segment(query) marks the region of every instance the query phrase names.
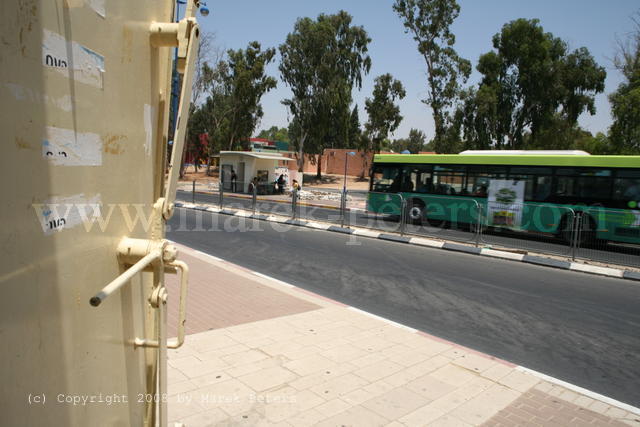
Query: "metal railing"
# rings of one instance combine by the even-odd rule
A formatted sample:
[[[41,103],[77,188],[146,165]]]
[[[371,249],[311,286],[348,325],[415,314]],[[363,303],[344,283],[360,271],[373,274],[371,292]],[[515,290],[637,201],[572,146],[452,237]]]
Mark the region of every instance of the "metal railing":
[[[574,208],[532,203],[525,203],[520,206],[513,204],[503,213],[494,203],[491,207],[483,200],[442,195],[412,194],[409,198],[400,193],[389,193],[347,190],[339,192],[339,205],[332,208],[299,203],[300,195],[298,191],[292,191],[288,209],[282,212],[284,200],[259,197],[260,189],[255,185],[250,192],[250,198],[239,199],[231,198],[234,207],[249,210],[253,213],[271,211],[275,214],[289,214],[291,219],[329,221],[343,228],[358,227],[374,229],[384,232],[396,232],[403,236],[425,236],[492,248],[558,255],[572,260],[581,259],[640,267],[640,245],[634,242],[640,235],[640,212],[634,214],[629,210],[606,209],[596,206]],[[221,209],[228,204],[223,185],[218,187],[218,203]],[[628,234],[627,243],[618,241],[625,229]],[[195,181],[192,185],[192,202],[197,201]],[[368,209],[362,209],[365,200]],[[510,218],[507,212],[515,212]]]

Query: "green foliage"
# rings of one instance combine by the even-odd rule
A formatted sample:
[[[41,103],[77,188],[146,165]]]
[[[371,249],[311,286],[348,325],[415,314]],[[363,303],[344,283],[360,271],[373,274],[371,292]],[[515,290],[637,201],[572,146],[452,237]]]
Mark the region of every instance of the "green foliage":
[[[566,148],[572,144],[571,133],[576,126],[579,115],[586,111],[595,115],[594,96],[604,90],[605,70],[597,64],[586,48],[580,48],[570,53],[565,42],[549,33],[545,33],[537,20],[518,19],[507,24],[493,38],[494,51],[488,52],[480,57],[477,69],[483,76],[477,89],[470,89],[464,93],[459,111],[464,138],[464,148],[487,149]]]
[[[359,116],[358,106],[356,105],[353,109],[351,113],[349,125],[349,130],[348,139],[345,144],[343,148],[358,148],[361,140],[362,131],[360,123]]]
[[[248,141],[263,113],[260,100],[265,93],[276,87],[276,79],[265,74],[265,68],[272,60],[275,54],[275,48],[262,50],[260,44],[254,41],[250,43],[246,49],[232,50],[227,51],[227,59],[219,61],[213,69],[205,61],[201,71],[203,91],[207,96],[205,102],[194,110],[194,120],[190,122],[190,135],[204,131],[209,134],[209,155],[222,150],[231,150],[239,148],[241,143]]]
[[[460,7],[455,0],[395,0],[393,8],[403,21],[406,31],[410,33],[418,44],[418,49],[426,61],[429,90],[427,98],[423,102],[432,108],[436,134],[434,141],[436,152],[450,152],[451,150],[447,127],[451,125],[449,110],[455,103],[460,93],[460,80],[465,83],[471,72],[471,65],[469,61],[460,57],[453,47],[455,43],[455,36],[450,30],[452,23],[459,15]]]
[[[419,152],[424,150],[426,138],[425,133],[417,129],[411,128],[408,138],[401,139],[397,139],[392,142],[390,147],[394,152],[399,153],[403,152],[404,150],[408,150],[412,154],[418,154]]]
[[[378,152],[381,150],[382,141],[386,139],[390,133],[394,132],[400,124],[403,118],[400,114],[400,108],[394,103],[398,100],[403,99],[406,95],[405,89],[400,81],[394,79],[392,75],[387,73],[376,78],[373,93],[373,99],[367,98],[365,102],[365,108],[368,114],[368,120],[365,127],[371,143],[367,150]]]
[[[616,91],[609,97],[612,107],[612,113],[614,121],[610,129],[610,137],[619,154],[640,154],[640,22],[634,19],[636,29],[629,37],[626,43],[620,43],[617,55],[614,61],[616,68],[622,73],[625,80],[621,83]]]
[[[272,126],[271,128],[263,130],[258,134],[257,138],[264,138],[273,141],[290,142],[289,134],[287,128],[279,128],[276,126]]]
[[[298,19],[293,32],[288,34],[285,42],[279,47],[282,59],[279,69],[283,80],[291,89],[293,97],[283,101],[292,117],[289,129],[289,134],[300,154],[300,169],[303,154],[320,154],[326,147],[337,144],[348,144],[351,113],[349,109],[352,100],[351,93],[354,86],[360,88],[362,83],[362,75],[368,73],[371,66],[371,60],[367,53],[370,39],[363,27],[351,25],[352,18],[345,10],[333,15],[320,14],[316,20],[307,17]]]

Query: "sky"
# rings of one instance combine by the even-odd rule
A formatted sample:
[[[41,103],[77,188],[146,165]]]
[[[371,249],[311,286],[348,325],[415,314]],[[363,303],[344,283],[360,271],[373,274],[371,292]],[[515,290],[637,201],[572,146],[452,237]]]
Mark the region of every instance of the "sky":
[[[427,93],[426,66],[412,37],[404,32],[402,22],[392,9],[393,0],[258,0],[206,1],[210,13],[208,17],[199,16],[198,20],[204,32],[214,33],[216,45],[224,50],[245,48],[250,41],[258,40],[264,48],[279,46],[293,30],[295,22],[299,17],[315,18],[321,13],[331,14],[343,9],[352,15],[354,25],[363,26],[372,40],[368,50],[373,63],[360,91],[354,90],[354,102],[358,104],[361,124],[367,119],[364,103],[366,98],[371,96],[375,77],[388,72],[404,84],[407,95],[399,104],[404,120],[391,138],[406,138],[411,128],[422,130],[429,141],[435,133],[431,111],[422,101]],[[606,132],[612,121],[607,95],[615,91],[623,79],[612,63],[618,39],[624,40],[634,27],[631,16],[640,10],[640,2],[636,0],[458,0],[461,11],[452,28],[456,38],[455,47],[459,55],[471,61],[474,70],[466,86],[479,82],[479,74],[475,69],[479,57],[492,49],[492,37],[507,23],[517,18],[538,19],[544,30],[566,41],[571,50],[586,46],[599,64],[607,70],[605,92],[596,96],[597,115],[583,114],[578,121],[581,126],[592,133]],[[278,87],[262,97],[264,115],[255,132],[275,126],[288,127],[289,116],[280,101],[291,96],[291,92],[280,79],[278,68],[280,58],[278,53],[275,60],[267,69],[268,74],[279,79]]]

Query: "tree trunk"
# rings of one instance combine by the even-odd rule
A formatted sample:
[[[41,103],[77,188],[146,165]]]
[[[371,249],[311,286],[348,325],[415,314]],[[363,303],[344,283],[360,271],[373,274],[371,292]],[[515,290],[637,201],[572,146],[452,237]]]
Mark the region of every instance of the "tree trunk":
[[[322,176],[322,154],[319,154],[317,158],[317,171],[316,178],[319,180],[321,180]]]
[[[206,176],[211,176],[211,171],[210,173],[211,165],[211,159],[212,161],[210,154],[208,157],[206,169]]]
[[[304,150],[303,150],[306,137],[306,135],[303,135],[300,139],[298,157],[298,171],[303,174],[304,172]]]

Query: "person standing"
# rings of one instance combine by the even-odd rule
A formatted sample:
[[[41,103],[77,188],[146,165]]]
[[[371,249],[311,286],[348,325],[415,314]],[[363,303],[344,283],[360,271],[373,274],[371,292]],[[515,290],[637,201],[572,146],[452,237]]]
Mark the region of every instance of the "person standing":
[[[284,194],[285,184],[285,178],[283,174],[281,174],[277,180],[278,192],[280,194]]]
[[[231,172],[231,186],[232,192],[236,192],[237,175],[234,169],[232,169]]]

